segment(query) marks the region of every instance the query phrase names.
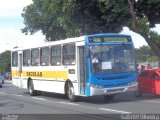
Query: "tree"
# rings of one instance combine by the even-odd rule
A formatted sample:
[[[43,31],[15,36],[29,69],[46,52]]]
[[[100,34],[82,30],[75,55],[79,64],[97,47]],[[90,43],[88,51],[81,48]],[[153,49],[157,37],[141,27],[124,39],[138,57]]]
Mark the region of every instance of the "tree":
[[[11,52],[7,50],[7,51],[4,52],[0,54],[0,74],[4,73],[5,72],[10,72],[11,70]]]
[[[151,48],[160,59],[160,35],[157,33],[151,30],[151,28],[155,27],[155,24],[160,24],[160,11],[159,13],[160,7],[160,0],[138,0],[138,2],[135,2],[135,0],[128,0],[129,7],[130,13],[132,17],[131,18],[131,24],[130,29],[134,31],[135,32],[139,33],[142,37],[144,37],[146,41]]]
[[[145,61],[150,62],[157,62],[158,60],[158,59],[155,55],[152,49],[148,46],[143,46],[137,49],[136,50],[136,58],[137,62],[147,62]]]
[[[116,9],[111,12],[107,12],[103,13],[103,10],[104,4],[103,4],[97,0],[64,0],[39,0],[33,0],[33,4],[30,5],[25,8],[24,7],[24,12],[22,15],[24,19],[25,28],[21,31],[25,33],[31,32],[30,33],[32,34],[40,30],[41,30],[44,35],[46,36],[46,40],[51,41],[61,39],[68,37],[78,36],[86,34],[91,34],[105,32],[119,32],[122,28],[124,26],[124,22],[127,21],[123,18],[128,18],[129,16],[130,15],[125,12],[127,11],[123,4],[125,4],[127,5],[127,2],[117,2],[121,4],[120,8],[123,5],[124,9],[122,9],[118,11]],[[108,10],[113,8],[113,4],[112,6],[108,6]],[[106,18],[106,16],[110,16]]]
[[[32,34],[40,30],[46,36],[46,40],[51,41],[61,39],[68,37],[81,36],[79,35],[109,32],[120,32],[124,26],[128,26],[131,30],[139,34],[144,37],[146,41],[149,45],[154,51],[159,58],[160,56],[160,36],[155,32],[151,30],[155,25],[160,23],[160,0],[136,0],[120,0],[64,0],[33,0],[33,4],[30,5],[24,8],[24,12],[22,15],[24,19],[25,28],[22,31],[26,34],[30,32]]]

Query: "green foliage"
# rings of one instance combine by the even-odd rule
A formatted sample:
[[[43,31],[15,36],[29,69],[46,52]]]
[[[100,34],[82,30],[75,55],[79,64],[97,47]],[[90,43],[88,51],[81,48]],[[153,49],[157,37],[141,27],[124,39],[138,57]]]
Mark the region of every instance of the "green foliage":
[[[131,19],[132,19],[130,14],[128,2],[125,0],[91,0],[57,0],[33,0],[33,4],[30,5],[24,8],[24,12],[22,15],[24,19],[25,28],[22,31],[27,34],[29,32],[32,34],[40,30],[46,36],[46,40],[51,41],[68,37],[78,36],[86,34],[91,34],[105,32],[120,32],[123,26],[129,26],[131,23]],[[160,8],[159,1],[155,0],[151,1],[152,0],[140,0],[134,4],[137,18],[137,22],[139,25],[140,32],[148,33],[149,29],[152,24],[158,23],[160,15],[157,11],[153,13],[154,9],[156,10]],[[157,18],[156,19],[152,19],[151,15]]]
[[[149,23],[148,19],[146,17],[142,17],[144,18],[140,18],[138,21],[139,25],[139,31],[142,33],[146,33],[147,35],[150,29],[149,24]]]
[[[148,57],[147,61],[150,62],[155,62],[159,61],[157,57],[155,56],[152,56]]]
[[[58,22],[58,21],[61,11],[57,8],[61,8],[61,2],[62,0],[57,1],[55,0],[40,0],[42,1],[37,0],[33,0],[33,4],[30,5],[25,8],[24,7],[25,14],[22,14],[22,17],[24,17],[24,24],[26,25],[24,29],[22,29],[22,32],[27,34],[29,31],[32,34],[40,30],[41,30],[44,35],[46,36],[46,40],[50,41],[58,39],[61,39],[66,37],[63,29]]]
[[[155,24],[159,24],[160,22],[160,11],[159,13],[160,7],[160,0],[138,0],[138,2],[136,4],[136,16],[140,18],[147,17],[149,22],[150,27],[155,27]]]
[[[149,33],[150,37],[155,43],[159,45],[160,48],[160,35],[156,34],[158,33],[154,31],[150,31]]]
[[[120,32],[124,26],[128,26],[132,30],[138,33],[144,37],[149,45],[154,51],[156,55],[160,57],[160,37],[151,31],[149,30],[155,26],[155,24],[160,24],[160,0],[137,0],[139,1],[133,0],[33,0],[33,4],[29,5],[23,9],[22,17],[24,18],[24,22],[25,26],[22,30],[22,32],[27,34],[29,33],[33,34],[38,31],[41,31],[46,37],[46,41],[52,41],[62,39],[69,37],[74,37],[83,35],[88,34],[102,33],[111,32]]]
[[[25,28],[21,30],[24,33],[29,33],[33,34],[38,31],[41,30],[44,35],[46,36],[46,40],[51,41],[68,37],[78,36],[86,34],[91,34],[105,32],[120,32],[126,21],[124,18],[129,18],[129,14],[130,13],[126,12],[128,8],[129,7],[124,7],[124,3],[127,6],[127,3],[123,0],[123,2],[119,2],[119,0],[116,0],[113,2],[110,0],[108,2],[112,4],[109,7],[106,1],[100,0],[64,0],[40,0],[42,1],[37,0],[33,0],[33,4],[30,5],[25,8],[24,9],[24,14],[23,12],[22,16],[24,19]]]
[[[152,49],[148,46],[143,46],[138,49],[136,49],[136,56],[137,62],[147,62],[145,61],[149,62],[153,62],[158,61],[158,59],[155,55]]]
[[[0,54],[0,74],[2,74],[2,73],[11,71],[11,52],[10,51],[6,51]]]

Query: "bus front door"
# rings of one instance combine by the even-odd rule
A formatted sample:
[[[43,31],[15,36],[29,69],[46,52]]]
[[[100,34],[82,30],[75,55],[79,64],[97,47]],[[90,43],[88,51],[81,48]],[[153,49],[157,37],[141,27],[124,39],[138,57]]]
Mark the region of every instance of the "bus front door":
[[[85,58],[84,55],[84,46],[79,46],[78,49],[78,64],[79,78],[79,85],[80,93],[81,95],[85,95],[85,88],[86,90],[85,85],[85,69],[84,65],[85,67],[84,58]]]

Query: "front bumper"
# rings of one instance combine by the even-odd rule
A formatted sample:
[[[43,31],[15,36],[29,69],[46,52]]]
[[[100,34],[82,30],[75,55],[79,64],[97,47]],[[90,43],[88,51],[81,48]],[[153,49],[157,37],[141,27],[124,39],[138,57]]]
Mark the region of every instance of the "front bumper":
[[[107,88],[98,88],[90,87],[90,96],[99,95],[107,95],[121,93],[129,91],[137,91],[138,85],[136,82],[135,84],[128,86],[119,87]]]

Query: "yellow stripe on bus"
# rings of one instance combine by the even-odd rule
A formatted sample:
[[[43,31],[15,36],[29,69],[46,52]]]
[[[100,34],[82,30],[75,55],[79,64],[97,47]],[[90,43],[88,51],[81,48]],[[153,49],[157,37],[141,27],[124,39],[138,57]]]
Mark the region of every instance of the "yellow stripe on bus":
[[[13,70],[15,71],[12,71],[12,76],[16,77],[14,76],[19,77],[20,77],[20,72],[16,71],[18,70]]]
[[[31,71],[33,72],[29,71],[23,71],[22,75],[24,76],[22,77],[34,77],[34,78],[38,77],[42,78],[40,77],[45,78],[56,78],[67,79],[68,77],[68,71]]]
[[[68,77],[68,71],[23,71],[22,74],[23,77],[40,78],[56,78],[65,79],[65,81]],[[12,76],[16,77],[20,76],[20,73],[17,71],[12,71]]]

